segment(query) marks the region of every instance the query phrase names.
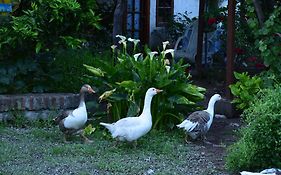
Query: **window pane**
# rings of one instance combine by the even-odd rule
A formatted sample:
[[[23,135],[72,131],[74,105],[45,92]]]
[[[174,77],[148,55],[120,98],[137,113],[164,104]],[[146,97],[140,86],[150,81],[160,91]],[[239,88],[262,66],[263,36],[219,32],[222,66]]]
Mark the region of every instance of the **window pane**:
[[[133,9],[133,1],[135,0],[128,0],[127,4],[127,8],[128,12],[131,12]]]
[[[172,0],[158,0],[158,3],[159,7],[171,7],[172,5]]]
[[[129,13],[127,16],[127,29],[130,30],[132,29],[132,14]]]
[[[140,0],[135,0],[135,12],[140,12]]]
[[[158,9],[158,22],[168,22],[172,15],[171,10],[172,9],[167,10],[169,9],[160,9],[162,8]]]
[[[134,27],[135,29],[139,29],[140,27],[140,14],[135,14],[134,21]]]

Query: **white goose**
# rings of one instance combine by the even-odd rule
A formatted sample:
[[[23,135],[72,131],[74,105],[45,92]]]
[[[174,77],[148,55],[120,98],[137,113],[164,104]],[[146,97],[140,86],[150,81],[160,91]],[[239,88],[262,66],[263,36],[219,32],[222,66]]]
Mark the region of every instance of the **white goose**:
[[[58,116],[54,119],[55,123],[59,125],[59,129],[64,133],[64,142],[66,142],[66,137],[70,135],[76,134],[80,134],[84,139],[85,142],[92,142],[88,138],[84,136],[83,129],[83,127],[87,121],[88,117],[87,116],[87,111],[84,98],[86,92],[89,93],[95,93],[95,92],[91,87],[90,85],[86,84],[82,86],[80,90],[80,102],[78,108],[74,109],[76,110],[69,111],[65,111],[63,112]]]
[[[208,131],[213,121],[214,113],[214,106],[216,102],[216,101],[221,100],[221,96],[218,94],[216,94],[212,96],[208,104],[208,108],[206,110],[200,111],[196,111],[189,115],[187,119],[185,119],[182,123],[177,125],[177,127],[182,128],[183,128],[189,136],[193,139],[195,139],[199,137],[200,136],[204,139],[205,139],[205,135]],[[187,143],[187,135],[186,136],[185,139]]]
[[[140,116],[136,117],[128,117],[121,119],[116,122],[111,124],[105,123],[100,123],[100,125],[104,126],[109,130],[112,135],[112,137],[117,139],[120,141],[127,141],[131,142],[136,140],[144,135],[150,131],[152,126],[151,105],[151,103],[153,96],[160,92],[162,92],[163,91],[155,88],[149,88],[146,93],[144,103],[144,107],[142,112]]]

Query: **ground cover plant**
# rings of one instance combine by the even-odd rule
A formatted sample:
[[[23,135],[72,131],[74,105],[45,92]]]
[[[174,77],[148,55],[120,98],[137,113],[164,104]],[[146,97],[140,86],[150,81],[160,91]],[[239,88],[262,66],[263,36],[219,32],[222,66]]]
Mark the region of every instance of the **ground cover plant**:
[[[97,60],[95,66],[85,65],[92,74],[93,82],[98,88],[101,94],[100,100],[106,100],[109,106],[109,114],[111,118],[111,122],[116,121],[122,117],[131,116],[137,116],[141,110],[146,90],[151,87],[162,89],[163,93],[159,94],[153,99],[151,112],[153,117],[153,128],[172,128],[182,120],[187,113],[195,110],[199,106],[195,103],[204,99],[204,90],[206,89],[193,85],[190,79],[190,75],[185,72],[186,67],[188,66],[181,61],[176,63],[171,60],[165,59],[168,54],[173,53],[173,49],[166,49],[168,42],[163,42],[163,50],[160,52],[152,52],[147,48],[145,53],[136,53],[138,40],[128,39],[122,36],[118,36],[121,38],[120,42],[123,47],[118,51],[113,45],[116,61],[106,62],[102,60]],[[133,44],[133,54],[130,54],[127,50],[128,40]]]
[[[258,171],[270,167],[280,167],[281,165],[281,113],[280,115],[281,97],[280,93],[281,89],[279,85],[278,87],[271,89],[265,89],[260,92],[255,98],[249,108],[244,111],[243,115],[246,125],[241,131],[241,136],[240,140],[231,147],[229,154],[227,158],[227,165],[228,169],[234,172],[238,172],[244,170],[254,171]]]
[[[88,137],[95,142],[88,144],[84,144],[80,137],[72,137],[69,143],[63,143],[61,133],[58,128],[46,123],[40,124],[36,123],[27,125],[23,128],[8,124],[0,123],[0,174],[79,174],[83,175],[90,174],[152,174],[187,174],[210,175],[215,174],[226,175],[223,163],[224,150],[221,148],[206,147],[200,144],[185,144],[183,136],[179,131],[167,132],[153,130],[139,140],[136,150],[132,145],[125,143],[114,146],[114,143],[110,136],[98,127],[95,132]],[[217,126],[224,126],[221,122]],[[96,123],[92,124],[96,127]],[[228,134],[232,135],[232,132]]]

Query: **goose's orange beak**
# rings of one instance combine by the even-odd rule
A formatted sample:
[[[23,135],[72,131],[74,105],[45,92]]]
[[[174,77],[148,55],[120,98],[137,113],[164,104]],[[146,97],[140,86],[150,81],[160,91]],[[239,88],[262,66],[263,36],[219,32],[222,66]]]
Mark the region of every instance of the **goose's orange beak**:
[[[163,91],[164,90],[156,89],[156,93],[159,93]]]

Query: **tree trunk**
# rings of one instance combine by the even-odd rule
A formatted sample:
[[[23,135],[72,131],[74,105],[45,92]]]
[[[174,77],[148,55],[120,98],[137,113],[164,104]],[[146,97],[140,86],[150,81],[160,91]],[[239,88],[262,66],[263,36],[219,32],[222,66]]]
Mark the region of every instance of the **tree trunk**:
[[[116,39],[116,35],[122,35],[123,33],[124,16],[125,12],[124,14],[126,7],[126,0],[117,0],[117,2],[116,7],[114,12],[113,27],[113,42],[115,45],[118,41],[118,39]]]
[[[258,16],[259,23],[262,28],[264,21],[264,18],[265,20],[264,14],[262,9],[260,0],[253,0],[253,2],[257,16]]]

